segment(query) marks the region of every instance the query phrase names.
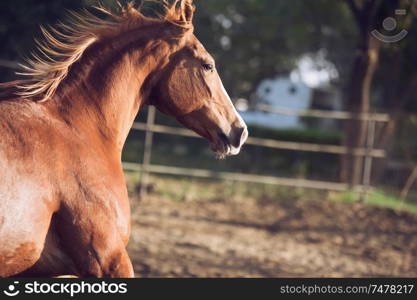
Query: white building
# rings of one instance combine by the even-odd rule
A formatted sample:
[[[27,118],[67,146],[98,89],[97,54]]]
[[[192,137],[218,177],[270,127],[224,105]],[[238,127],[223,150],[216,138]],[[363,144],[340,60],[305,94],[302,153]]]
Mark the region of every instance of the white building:
[[[274,107],[281,107],[293,110],[302,110],[309,109],[311,105],[313,90],[301,81],[295,82],[288,78],[282,78],[264,80],[259,86],[257,90],[257,95],[260,100],[259,103]],[[268,113],[257,111],[247,111],[241,113],[245,121],[249,124],[275,128],[299,128],[303,125],[298,116],[289,116],[272,113]]]
[[[326,53],[323,49],[314,55],[307,55],[301,58],[297,64],[297,66],[288,77],[279,77],[272,79],[264,80],[259,86],[256,93],[260,104],[292,110],[320,109],[323,110],[342,110],[342,99],[340,91],[331,87],[331,81],[338,78],[338,74],[336,69],[330,62],[326,60]],[[275,128],[301,128],[306,126],[302,117],[296,116],[282,115],[274,113],[266,113],[254,110],[243,112],[242,116],[248,124],[258,125]],[[334,120],[326,119],[316,119],[308,124],[315,124],[317,128],[330,129],[336,124]]]

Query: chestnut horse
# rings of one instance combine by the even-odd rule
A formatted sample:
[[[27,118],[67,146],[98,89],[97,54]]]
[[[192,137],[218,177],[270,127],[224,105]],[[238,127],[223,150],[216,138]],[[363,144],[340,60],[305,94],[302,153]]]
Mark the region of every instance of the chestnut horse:
[[[139,110],[146,105],[153,105],[162,112],[171,116],[209,141],[211,147],[219,156],[236,155],[248,136],[246,126],[236,111],[220,80],[213,59],[194,35],[192,22],[194,11],[192,0],[161,1],[165,9],[163,16],[156,18],[145,17],[140,10],[129,5],[117,14],[98,8],[109,16],[103,19],[90,14],[75,14],[71,24],[60,24],[58,28],[42,29],[46,40],[39,42],[39,50],[44,56],[35,55],[26,67],[28,79],[2,84],[0,105],[0,277],[19,276],[55,276],[70,275],[82,277],[134,277],[134,272],[126,248],[130,233],[130,208],[121,161],[121,153],[129,131]]]

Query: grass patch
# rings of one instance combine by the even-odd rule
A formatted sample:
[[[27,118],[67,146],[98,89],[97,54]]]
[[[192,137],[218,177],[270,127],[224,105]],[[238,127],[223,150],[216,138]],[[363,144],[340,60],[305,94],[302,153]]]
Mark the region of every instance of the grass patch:
[[[306,199],[312,200],[317,199],[326,199],[329,193],[324,191],[307,190],[299,188],[295,188],[263,184],[232,181],[225,181],[213,179],[208,179],[194,178],[182,176],[158,175],[151,175],[149,181],[153,188],[153,193],[162,197],[167,197],[177,201],[196,201],[243,200],[257,200],[292,201]],[[129,192],[133,196],[138,191],[137,187],[140,182],[140,173],[134,172],[126,172]]]
[[[153,188],[153,194],[179,201],[197,201],[258,200],[289,201],[310,201],[314,200],[353,203],[358,201],[359,195],[351,191],[343,192],[330,192],[317,190],[252,183],[193,178],[183,176],[157,175],[151,175],[149,181]],[[401,202],[400,199],[392,195],[381,190],[377,190],[369,194],[366,204],[374,206],[383,207],[398,210],[406,211],[417,214],[417,203],[411,202]],[[129,193],[133,196],[137,193],[141,177],[140,173],[136,172],[126,172]]]
[[[410,202],[401,202],[401,200],[395,196],[388,194],[381,190],[376,190],[368,195],[368,197],[365,203],[369,205],[381,207],[395,209],[393,210],[398,210],[407,211],[412,213],[417,214],[417,204]],[[333,194],[330,198],[330,200],[348,203],[352,203],[358,201],[359,197],[358,194],[351,191],[346,192],[338,193]]]

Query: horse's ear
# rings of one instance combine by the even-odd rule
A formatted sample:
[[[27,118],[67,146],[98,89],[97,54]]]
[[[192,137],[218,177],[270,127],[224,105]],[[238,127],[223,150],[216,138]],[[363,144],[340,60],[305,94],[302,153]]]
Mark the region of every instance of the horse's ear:
[[[187,24],[192,24],[194,15],[195,7],[193,3],[193,0],[182,0],[181,3],[181,7],[183,22]]]
[[[195,7],[192,0],[177,0],[169,2],[169,0],[163,0],[164,5],[166,12],[164,18],[165,20],[185,28],[189,29],[193,27],[193,23],[192,25],[194,15]],[[150,0],[148,1],[154,1]]]

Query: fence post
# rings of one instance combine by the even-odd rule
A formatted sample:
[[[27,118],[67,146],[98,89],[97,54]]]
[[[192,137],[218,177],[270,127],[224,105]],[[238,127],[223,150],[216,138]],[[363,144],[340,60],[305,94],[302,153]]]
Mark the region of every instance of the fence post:
[[[366,154],[364,162],[363,175],[363,189],[360,196],[360,201],[365,202],[367,201],[371,185],[372,167],[373,159],[372,155],[370,155],[373,150],[374,146],[375,138],[375,130],[376,132],[375,120],[371,119],[368,122],[367,143],[366,148]]]
[[[141,181],[140,186],[140,197],[142,198],[147,195],[147,189],[149,181],[149,166],[151,162],[152,153],[153,139],[153,134],[152,127],[154,126],[155,122],[156,110],[154,106],[148,106],[148,112],[146,128],[145,142],[144,149],[143,164]]]

